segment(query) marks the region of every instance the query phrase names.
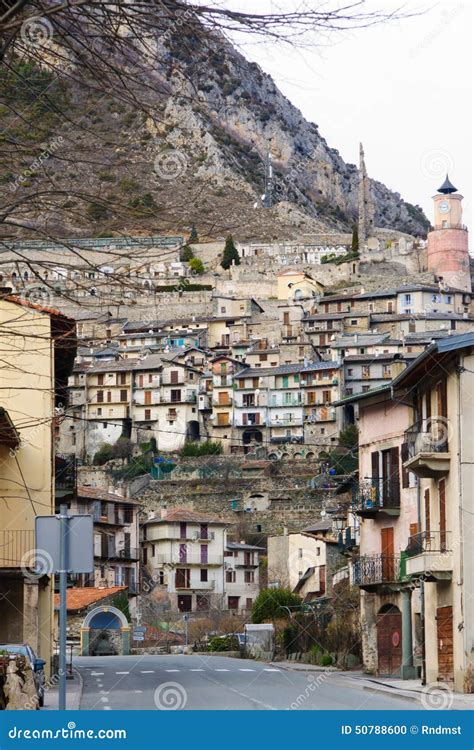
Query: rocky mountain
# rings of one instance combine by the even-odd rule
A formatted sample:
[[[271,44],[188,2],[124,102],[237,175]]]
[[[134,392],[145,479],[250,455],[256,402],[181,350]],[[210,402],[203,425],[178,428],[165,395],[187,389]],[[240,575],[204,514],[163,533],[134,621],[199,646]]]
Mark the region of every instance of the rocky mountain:
[[[19,203],[12,221],[49,232],[88,235],[144,231],[185,231],[195,223],[201,237],[213,237],[232,231],[241,239],[287,239],[333,229],[350,231],[358,212],[358,171],[356,165],[345,163],[336,149],[329,146],[314,123],[307,122],[298,109],[279,91],[272,78],[218,35],[212,50],[202,48],[197,38],[184,45],[178,31],[156,41],[155,56],[144,51],[147,107],[129,102],[55,76],[33,64],[22,63],[24,74],[37,95],[22,120],[11,116],[23,95],[3,77],[8,106],[0,108],[0,128],[9,134],[7,145],[11,156],[0,174],[0,179]],[[423,236],[430,224],[419,207],[408,203],[377,180],[372,180],[376,225]],[[270,149],[273,161],[275,206],[271,209],[263,208],[261,196],[264,191],[264,158]],[[60,208],[48,198],[51,188],[60,198]],[[21,196],[33,193],[35,198],[21,202]],[[43,90],[47,92],[47,102],[41,106]]]

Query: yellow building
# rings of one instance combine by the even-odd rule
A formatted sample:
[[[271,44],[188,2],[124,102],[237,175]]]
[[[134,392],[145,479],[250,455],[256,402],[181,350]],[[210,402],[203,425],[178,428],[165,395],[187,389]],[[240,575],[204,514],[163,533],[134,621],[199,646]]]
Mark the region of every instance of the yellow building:
[[[46,660],[46,670],[48,675],[53,648],[53,581],[48,575],[38,575],[34,568],[36,554],[34,534],[35,516],[53,514],[55,507],[55,458],[54,447],[56,416],[65,404],[67,377],[72,368],[76,347],[75,322],[56,311],[15,298],[3,295],[0,299],[0,334],[2,357],[0,378],[0,643],[29,643],[40,657]]]
[[[317,297],[324,293],[324,285],[314,279],[304,272],[296,269],[287,269],[277,274],[277,296],[279,300],[286,300],[290,302]]]

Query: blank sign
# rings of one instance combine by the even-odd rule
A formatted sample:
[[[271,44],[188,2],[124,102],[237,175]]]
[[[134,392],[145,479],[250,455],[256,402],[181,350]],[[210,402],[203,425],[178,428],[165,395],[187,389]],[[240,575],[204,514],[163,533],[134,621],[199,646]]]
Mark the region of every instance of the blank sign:
[[[93,559],[93,515],[72,515],[67,518],[67,545],[68,557],[66,567],[67,571],[73,573],[84,573],[93,572],[94,568]],[[60,571],[60,519],[56,516],[37,516],[35,520],[36,570],[44,574],[51,574]]]

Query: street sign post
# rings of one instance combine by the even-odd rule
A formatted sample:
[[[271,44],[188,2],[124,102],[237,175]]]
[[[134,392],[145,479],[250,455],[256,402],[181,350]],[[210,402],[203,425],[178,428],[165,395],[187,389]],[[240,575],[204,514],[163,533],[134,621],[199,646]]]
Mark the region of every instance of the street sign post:
[[[66,710],[66,645],[67,623],[67,574],[93,572],[93,519],[91,515],[81,515],[69,516],[67,505],[61,505],[59,516],[37,516],[35,520],[35,538],[36,556],[39,561],[37,573],[50,574],[59,573],[60,595],[59,628],[59,710]]]
[[[144,641],[145,639],[145,634],[147,629],[146,626],[137,626],[133,628],[132,635],[132,639],[135,641]]]

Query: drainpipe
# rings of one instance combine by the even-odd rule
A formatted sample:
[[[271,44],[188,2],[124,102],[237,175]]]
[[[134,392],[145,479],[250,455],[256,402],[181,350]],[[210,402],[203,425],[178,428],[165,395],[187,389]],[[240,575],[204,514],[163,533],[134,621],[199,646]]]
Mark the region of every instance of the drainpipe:
[[[464,494],[463,489],[462,458],[461,399],[461,374],[465,372],[464,361],[464,356],[462,356],[457,371],[458,394],[457,395],[457,419],[458,441],[458,472],[459,494],[458,516],[459,518],[459,581],[454,583],[460,588],[460,601],[461,619],[458,628],[463,628],[463,655],[468,654],[467,631],[464,625],[464,557],[463,555],[464,541],[463,531],[464,527],[463,522]],[[454,557],[454,543],[453,545],[453,559]]]

